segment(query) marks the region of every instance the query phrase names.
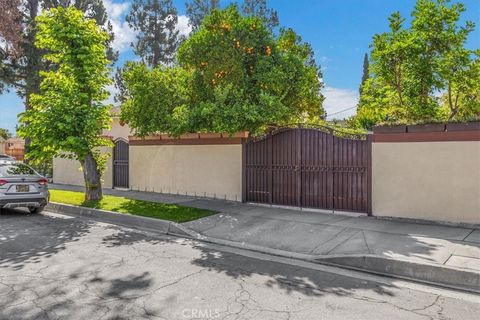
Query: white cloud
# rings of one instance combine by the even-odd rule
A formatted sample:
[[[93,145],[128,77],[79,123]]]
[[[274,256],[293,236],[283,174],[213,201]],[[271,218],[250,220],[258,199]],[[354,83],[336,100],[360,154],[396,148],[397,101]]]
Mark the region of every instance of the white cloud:
[[[112,28],[115,36],[113,43],[113,48],[121,53],[130,49],[130,45],[135,39],[137,33],[129,27],[128,23],[125,20],[125,16],[127,15],[131,5],[131,1],[127,1],[120,3],[114,2],[111,0],[103,0],[108,16],[112,24]],[[177,28],[180,32],[180,35],[188,36],[192,29],[188,24],[189,20],[187,16],[179,14]]]
[[[179,15],[178,18],[177,28],[179,31],[180,35],[188,36],[192,30],[192,28],[189,24],[189,20],[187,16],[183,15]]]
[[[117,106],[117,104],[114,100],[115,95],[119,92],[118,91],[114,83],[113,83],[104,88],[109,92],[110,95],[109,98],[104,101],[105,104],[110,104],[114,106]],[[113,75],[112,76],[113,78]]]
[[[112,28],[114,33],[114,40],[112,45],[114,49],[120,52],[127,51],[130,47],[130,43],[134,40],[136,35],[135,31],[130,28],[125,20],[125,17],[129,9],[131,4],[130,2],[116,3],[111,0],[103,0],[108,16],[108,17],[112,24]]]
[[[320,66],[322,71],[324,71],[328,69],[329,69],[327,65],[327,63],[328,63],[330,59],[326,56],[320,56],[320,58],[318,60]]]
[[[346,89],[337,88],[326,86],[322,92],[325,97],[325,102],[324,100],[323,106],[327,113],[327,119],[331,120],[335,118],[340,119],[346,118],[355,114],[356,110],[356,106],[359,99],[359,95],[358,91]]]

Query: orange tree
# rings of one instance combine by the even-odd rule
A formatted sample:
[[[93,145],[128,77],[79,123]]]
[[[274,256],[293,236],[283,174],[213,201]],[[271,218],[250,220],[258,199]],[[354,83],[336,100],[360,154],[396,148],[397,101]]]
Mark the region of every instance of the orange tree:
[[[265,26],[261,19],[254,17],[246,17],[240,14],[236,6],[231,6],[224,10],[214,10],[204,21],[200,28],[181,45],[177,54],[177,67],[161,67],[149,71],[140,63],[131,63],[124,69],[127,92],[127,100],[122,106],[122,118],[135,130],[142,135],[154,132],[167,132],[175,135],[193,131],[232,132],[247,130],[255,133],[260,132],[267,126],[273,124],[278,125],[294,123],[323,117],[324,113],[322,106],[323,98],[320,92],[322,86],[320,70],[314,60],[311,48],[291,29],[281,30],[277,37]],[[152,103],[151,93],[156,92],[168,92],[177,87],[176,92],[181,92],[181,97],[175,100],[174,95],[156,97],[156,103]],[[170,69],[183,69],[180,77],[164,76],[172,73]],[[144,82],[138,75],[138,69],[144,69],[140,73],[151,80]],[[162,114],[162,119],[142,116],[146,114]]]

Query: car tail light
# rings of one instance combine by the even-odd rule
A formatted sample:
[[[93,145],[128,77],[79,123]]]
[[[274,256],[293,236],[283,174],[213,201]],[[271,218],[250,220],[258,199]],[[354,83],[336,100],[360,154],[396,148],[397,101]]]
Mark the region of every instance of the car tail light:
[[[42,185],[46,185],[48,184],[48,180],[44,178],[41,179],[37,181],[38,183],[38,184]]]
[[[8,181],[0,179],[0,186],[2,186],[8,183]]]

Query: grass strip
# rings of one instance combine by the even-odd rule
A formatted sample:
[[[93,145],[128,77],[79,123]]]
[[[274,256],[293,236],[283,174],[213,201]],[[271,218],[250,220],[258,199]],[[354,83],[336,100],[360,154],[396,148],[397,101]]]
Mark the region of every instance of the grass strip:
[[[216,212],[209,210],[190,207],[174,204],[170,204],[131,199],[108,195],[104,195],[102,200],[98,201],[85,201],[83,192],[68,191],[60,190],[50,190],[51,198],[49,199],[53,202],[104,210],[121,213],[160,219],[181,223],[194,220],[211,215],[215,214]]]

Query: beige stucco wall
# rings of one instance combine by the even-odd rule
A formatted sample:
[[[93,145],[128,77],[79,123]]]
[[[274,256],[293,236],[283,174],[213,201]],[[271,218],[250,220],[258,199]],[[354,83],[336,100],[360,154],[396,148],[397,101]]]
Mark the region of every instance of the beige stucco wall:
[[[83,174],[80,163],[74,160],[59,158],[53,158],[53,179],[54,183],[73,185],[79,185],[84,186]]]
[[[131,145],[129,151],[130,177],[130,187],[134,190],[174,193],[222,198],[241,201],[242,179],[242,149],[241,144],[235,145],[169,145],[139,146]]]
[[[55,183],[74,185],[84,185],[83,173],[79,162],[73,160],[58,158],[53,159],[53,179]],[[111,137],[113,141],[119,138],[127,139],[130,134],[130,128],[126,125],[120,125],[120,118],[115,116],[116,117],[112,117],[111,129],[103,131],[103,135]],[[113,188],[113,161],[111,157],[107,160],[106,170],[103,177],[103,187],[108,188]],[[108,148],[104,148],[104,152],[112,153],[112,149]]]
[[[61,158],[53,158],[53,179],[54,183],[84,186],[84,182],[83,173],[80,163],[76,160],[67,159]],[[112,188],[113,180],[113,163],[111,155],[106,163],[106,168],[104,174],[102,178],[104,188]],[[108,152],[111,154],[111,148],[103,148],[103,152],[107,153]]]
[[[373,143],[372,150],[372,206],[374,215],[445,221],[459,223],[480,223],[480,141],[453,141],[451,142],[413,142],[391,143]]]

